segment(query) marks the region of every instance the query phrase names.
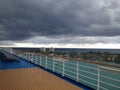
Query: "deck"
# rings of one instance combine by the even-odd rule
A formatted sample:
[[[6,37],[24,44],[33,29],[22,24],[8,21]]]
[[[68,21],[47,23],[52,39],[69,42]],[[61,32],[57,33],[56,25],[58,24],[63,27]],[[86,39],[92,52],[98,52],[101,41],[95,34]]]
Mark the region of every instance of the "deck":
[[[48,72],[36,67],[34,68],[28,68],[16,69],[0,70],[0,90],[82,90],[82,89],[62,79],[60,79],[60,78],[53,75]]]

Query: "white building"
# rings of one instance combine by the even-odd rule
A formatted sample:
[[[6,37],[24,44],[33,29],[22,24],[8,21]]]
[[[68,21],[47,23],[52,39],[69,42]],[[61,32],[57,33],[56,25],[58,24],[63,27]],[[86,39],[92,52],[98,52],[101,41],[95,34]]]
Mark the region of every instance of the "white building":
[[[49,52],[55,52],[55,50],[52,46],[50,49],[49,47]]]
[[[41,52],[46,52],[46,48],[43,47],[41,48],[40,49]]]

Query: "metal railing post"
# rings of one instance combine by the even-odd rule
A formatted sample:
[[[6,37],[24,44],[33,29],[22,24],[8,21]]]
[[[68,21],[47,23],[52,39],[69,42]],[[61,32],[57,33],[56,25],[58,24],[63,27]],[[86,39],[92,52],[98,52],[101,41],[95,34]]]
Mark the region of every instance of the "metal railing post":
[[[31,59],[30,58],[30,53],[28,53],[27,56],[27,60]]]
[[[42,59],[40,55],[40,67],[42,64],[41,58]]]
[[[31,60],[34,64],[34,59],[33,58],[34,54],[32,52],[31,55],[32,53],[31,58]]]
[[[37,64],[37,53],[36,56],[35,64]]]
[[[28,53],[27,56],[27,60],[31,59],[31,53]]]
[[[65,67],[65,63],[63,59],[63,69],[62,76],[64,76]]]
[[[27,59],[27,56],[25,52],[24,53],[22,56],[22,58]]]
[[[100,66],[98,64],[98,79],[97,86],[97,90],[100,90],[100,67],[99,69]]]
[[[53,73],[55,69],[55,60],[53,60]]]
[[[26,53],[24,52],[25,53],[18,55],[21,57],[25,59],[26,59]]]
[[[46,64],[45,68],[47,69],[47,55],[46,58]]]
[[[13,54],[13,50],[12,47],[10,52],[12,53],[10,54]]]
[[[25,59],[28,60],[28,55],[30,54],[26,53],[25,54]]]
[[[76,80],[78,83],[79,77],[79,62],[77,62],[76,69],[77,70],[76,75]]]
[[[26,59],[25,58],[25,52],[23,52],[22,58]]]

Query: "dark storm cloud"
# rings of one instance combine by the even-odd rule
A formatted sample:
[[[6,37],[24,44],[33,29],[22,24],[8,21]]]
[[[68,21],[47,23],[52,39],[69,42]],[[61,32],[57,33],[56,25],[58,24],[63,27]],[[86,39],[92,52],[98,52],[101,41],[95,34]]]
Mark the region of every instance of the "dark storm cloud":
[[[52,37],[65,35],[66,36],[119,36],[120,34],[120,25],[119,27],[120,21],[120,17],[119,19],[120,11],[120,2],[116,0],[0,0],[0,40],[11,40],[16,41],[23,40],[31,38],[35,36],[39,36]]]

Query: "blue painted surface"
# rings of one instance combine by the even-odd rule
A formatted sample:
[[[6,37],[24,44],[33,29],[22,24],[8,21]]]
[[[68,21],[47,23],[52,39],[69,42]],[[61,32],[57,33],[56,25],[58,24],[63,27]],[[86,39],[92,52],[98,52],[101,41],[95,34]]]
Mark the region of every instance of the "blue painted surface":
[[[35,65],[21,59],[19,61],[9,62],[5,62],[0,60],[0,69],[13,69],[22,68],[26,68],[37,67]]]
[[[1,60],[2,58],[1,57],[3,56],[0,56],[0,69],[12,69],[23,68],[27,68],[36,67],[36,65],[30,63],[21,58],[18,57],[5,51],[0,51],[1,52],[5,54],[7,56],[9,56],[9,58],[15,59],[17,60],[9,61]]]

